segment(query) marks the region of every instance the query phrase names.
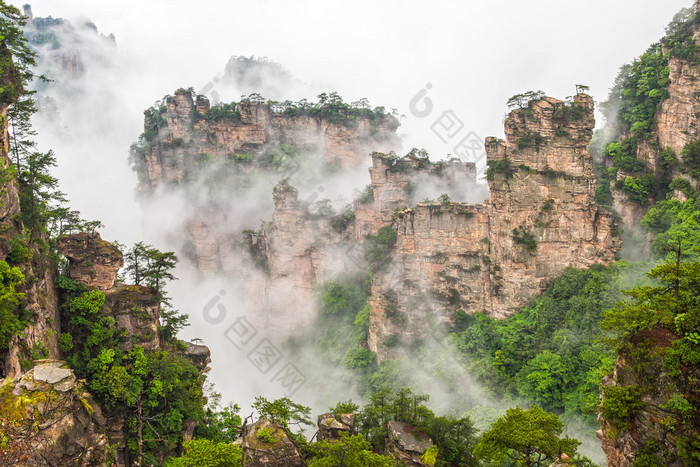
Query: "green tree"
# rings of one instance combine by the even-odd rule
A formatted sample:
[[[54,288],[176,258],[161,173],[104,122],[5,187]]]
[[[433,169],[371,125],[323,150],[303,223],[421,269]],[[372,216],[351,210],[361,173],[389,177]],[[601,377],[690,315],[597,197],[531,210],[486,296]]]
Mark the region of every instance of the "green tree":
[[[20,195],[21,217],[26,227],[31,231],[33,235],[46,229],[47,224],[51,216],[50,212],[54,207],[52,203],[57,202],[61,204],[66,201],[65,195],[57,190],[58,179],[51,175],[50,170],[57,165],[53,151],[45,153],[31,152],[23,162],[22,168],[17,177],[20,187]]]
[[[17,292],[16,288],[24,282],[24,277],[18,267],[11,267],[4,261],[0,261],[0,353],[7,351],[12,337],[29,324],[28,317],[20,313],[20,301],[25,294]]]
[[[396,460],[390,455],[381,455],[372,451],[370,443],[360,435],[350,436],[345,433],[341,433],[341,439],[330,441],[325,440],[312,445],[313,457],[309,464],[310,467],[393,467],[397,465]]]
[[[137,242],[124,256],[126,273],[136,285],[141,285],[148,267],[148,263],[149,251],[153,248],[149,245],[147,245],[143,242]]]
[[[176,266],[178,259],[173,252],[162,252],[152,247],[148,253],[148,268],[144,276],[146,285],[155,289],[161,295],[166,281],[178,280],[170,271]]]
[[[376,236],[371,234],[367,235],[364,243],[365,253],[365,258],[369,264],[371,272],[381,271],[389,265],[397,238],[397,232],[390,226],[385,226],[380,228]]]
[[[26,18],[19,9],[2,1],[0,7],[0,105],[9,105],[15,102],[23,96],[28,94],[27,86],[34,77],[32,67],[36,65],[36,53],[31,50],[25,38],[23,28],[26,24]]]
[[[303,425],[311,426],[313,424],[310,418],[311,408],[294,402],[285,397],[271,402],[261,396],[257,396],[253,405],[253,407],[260,417],[265,417],[272,422],[282,425],[285,428],[289,428],[289,425],[295,425],[301,429]]]
[[[564,407],[564,398],[569,391],[574,375],[566,359],[548,350],[544,350],[533,359],[529,361],[527,365],[522,371],[523,376],[520,385],[521,392],[531,400],[547,408]]]
[[[162,294],[164,286],[168,280],[178,280],[171,272],[179,261],[174,252],[163,252],[154,247],[143,242],[137,242],[125,255],[125,269],[128,274],[136,285],[144,285],[154,288],[157,292]]]
[[[688,174],[696,180],[700,179],[700,141],[691,141],[685,145],[681,152],[681,156],[682,160],[681,169],[683,172]]]
[[[232,442],[239,438],[242,423],[242,419],[239,413],[241,408],[236,404],[230,404],[222,409],[219,406],[220,394],[207,395],[209,403],[204,415],[202,422],[195,427],[194,436],[197,438],[204,438],[216,442]]]
[[[576,440],[568,437],[560,438],[563,424],[556,415],[545,411],[537,405],[528,410],[517,407],[508,409],[505,415],[494,422],[491,428],[483,434],[481,439],[475,448],[474,455],[479,459],[499,464],[509,459],[513,462],[526,467],[538,467],[548,465],[557,460],[560,455],[564,453],[573,458],[580,443]]]
[[[183,442],[183,447],[185,452],[182,456],[168,459],[165,464],[165,467],[237,467],[242,466],[242,452],[240,447],[230,442],[216,442],[205,439],[194,439]]]

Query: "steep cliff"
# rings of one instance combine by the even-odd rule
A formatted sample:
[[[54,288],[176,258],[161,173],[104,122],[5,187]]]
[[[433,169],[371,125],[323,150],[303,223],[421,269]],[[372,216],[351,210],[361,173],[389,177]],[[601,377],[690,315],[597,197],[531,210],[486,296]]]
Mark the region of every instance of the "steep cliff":
[[[183,196],[186,211],[183,215],[184,231],[166,232],[183,246],[199,270],[205,272],[234,272],[241,268],[234,251],[242,229],[257,229],[261,212],[272,212],[272,199],[260,197],[262,189],[269,194],[269,186],[292,176],[299,184],[320,186],[335,173],[358,167],[366,160],[366,154],[375,149],[391,149],[396,144],[395,131],[399,122],[381,109],[351,107],[335,95],[321,95],[318,103],[278,103],[265,101],[254,95],[240,103],[211,105],[205,96],[194,97],[191,91],[181,89],[146,112],[145,131],[139,143],[132,148],[132,161],[139,175],[140,189],[146,203],[163,199],[165,192]]]
[[[599,139],[606,144],[613,142],[600,152],[608,173],[603,173],[603,180],[610,181],[613,208],[620,216],[624,226],[636,228],[650,205],[665,198],[669,191],[682,200],[685,196],[674,179],[684,180],[698,187],[684,169],[681,155],[688,144],[698,140],[700,129],[698,118],[700,103],[696,83],[700,75],[700,17],[695,6],[678,13],[666,30],[666,35],[631,64],[623,66],[607,101],[601,104],[607,121],[606,129],[600,131]]]
[[[462,309],[469,313],[484,311],[497,318],[508,316],[537,294],[567,266],[581,268],[613,261],[620,246],[611,215],[597,206],[591,156],[586,151],[593,126],[593,102],[589,96],[578,94],[571,103],[549,98],[534,101],[524,108],[513,111],[505,121],[506,142],[489,137],[486,142],[489,168],[487,174],[491,196],[491,202],[480,206],[455,203],[423,204],[397,212],[391,225],[397,232],[394,268],[375,276],[372,284],[369,344],[380,361],[396,355],[398,341],[410,346],[422,340],[441,324],[452,322],[455,312]]]
[[[486,141],[491,202],[474,205],[485,198],[484,186],[477,183],[474,165],[457,161],[432,163],[424,152],[414,150],[402,159],[391,153],[373,152],[369,171],[371,186],[344,212],[315,208],[311,199],[302,201],[292,183],[305,185],[304,177],[275,183],[271,220],[258,231],[247,228],[242,236],[231,228],[230,216],[235,216],[237,206],[228,211],[220,195],[198,191],[212,173],[216,180],[242,192],[274,167],[283,175],[305,172],[309,152],[321,152],[320,165],[332,163],[343,172],[362,163],[365,150],[386,144],[392,122],[386,115],[377,123],[361,118],[351,125],[336,119],[334,123],[287,104],[287,110],[277,111],[274,103],[245,101],[233,106],[210,106],[202,96],[195,100],[190,91],[180,90],[146,113],[146,132],[132,153],[142,186],[153,201],[163,196],[165,184],[193,195],[187,202],[193,209],[183,214],[191,255],[200,271],[246,272],[245,292],[251,319],[270,332],[302,329],[315,317],[313,286],[349,271],[364,271],[367,266],[362,245],[367,235],[374,235],[389,224],[398,235],[391,267],[374,274],[369,301],[372,309],[368,344],[381,361],[391,356],[398,340],[408,343],[423,338],[430,328],[452,322],[455,311],[485,311],[496,318],[512,314],[568,266],[583,268],[612,260],[620,246],[610,214],[598,208],[591,156],[586,151],[594,123],[592,98],[580,93],[569,103],[550,98],[537,99],[515,111],[506,119],[506,142],[491,138]],[[348,111],[334,111],[335,118],[348,117]],[[239,238],[247,251],[238,249]]]
[[[30,46],[39,52],[38,68],[51,79],[62,81],[65,85],[87,74],[90,62],[103,64],[112,60],[116,47],[116,42],[113,33],[106,36],[99,33],[95,24],[87,21],[75,26],[65,19],[49,17],[34,17],[30,4],[24,4],[24,14],[28,21],[24,29],[24,33]]]
[[[17,292],[24,294],[20,300],[19,307],[23,315],[27,317],[20,333],[12,336],[7,349],[0,348],[0,377],[7,376],[13,377],[30,368],[32,359],[39,358],[58,358],[58,336],[59,326],[57,296],[54,285],[55,281],[55,270],[52,265],[44,234],[29,232],[21,220],[20,189],[17,179],[10,171],[14,162],[10,157],[10,141],[8,109],[21,95],[24,90],[20,80],[21,69],[13,63],[11,54],[6,47],[0,53],[2,64],[0,68],[0,83],[3,87],[3,96],[0,102],[0,199],[0,258],[21,269],[24,279],[17,287]]]
[[[697,465],[700,445],[700,427],[697,420],[697,403],[700,392],[700,371],[696,365],[683,364],[679,371],[670,371],[664,360],[679,336],[660,325],[636,336],[635,343],[640,349],[621,352],[615,366],[614,372],[603,379],[601,390],[602,411],[598,417],[602,428],[597,433],[607,458],[608,466],[623,467],[634,465],[657,465],[676,466]]]

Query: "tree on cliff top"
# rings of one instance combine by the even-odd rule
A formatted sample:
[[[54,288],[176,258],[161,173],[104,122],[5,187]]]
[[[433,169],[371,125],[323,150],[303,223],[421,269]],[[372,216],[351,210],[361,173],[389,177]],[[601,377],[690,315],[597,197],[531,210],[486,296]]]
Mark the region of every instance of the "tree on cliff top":
[[[165,282],[171,280],[176,280],[176,278],[170,271],[176,266],[178,259],[173,252],[163,252],[143,242],[138,242],[124,255],[126,271],[136,285],[144,285],[154,288],[158,293],[162,295]]]
[[[523,109],[529,107],[530,103],[538,101],[545,97],[545,93],[539,89],[538,91],[528,91],[521,94],[517,94],[513,96],[507,101],[507,105],[511,110],[516,108]]]

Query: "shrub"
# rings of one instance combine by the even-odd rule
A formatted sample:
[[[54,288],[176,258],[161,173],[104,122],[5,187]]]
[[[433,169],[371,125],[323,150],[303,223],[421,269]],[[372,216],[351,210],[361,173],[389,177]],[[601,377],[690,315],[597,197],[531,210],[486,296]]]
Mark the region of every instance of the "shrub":
[[[515,140],[519,150],[532,146],[538,147],[546,142],[546,138],[536,132],[527,131],[522,135]]]
[[[535,236],[530,232],[525,230],[523,226],[513,229],[513,239],[515,243],[521,245],[528,251],[532,253],[536,251],[537,247],[537,242]]]
[[[10,249],[6,258],[11,262],[17,264],[31,260],[33,256],[33,252],[28,245],[28,240],[25,234],[18,234],[11,239],[10,244]]]
[[[682,162],[681,167],[682,171],[697,180],[700,180],[700,141],[693,141],[686,144],[681,153]]]
[[[634,386],[603,386],[603,400],[601,404],[601,412],[604,418],[611,426],[611,435],[614,439],[620,431],[631,427],[631,417],[644,405],[640,397],[641,388],[635,384]]]
[[[487,161],[486,179],[490,181],[494,180],[495,174],[503,174],[506,179],[511,178],[515,172],[511,162],[507,157],[500,159],[496,159]]]
[[[18,267],[11,267],[4,261],[0,261],[0,353],[6,351],[9,347],[10,342],[13,336],[29,325],[29,317],[27,313],[19,309],[20,303],[20,299],[24,297],[24,294],[17,292],[15,288],[24,282],[24,277]]]
[[[258,439],[265,443],[266,443],[270,444],[275,442],[275,439],[272,431],[271,428],[267,427],[262,427],[264,428],[259,429],[256,435]]]
[[[241,115],[237,108],[237,103],[220,103],[213,106],[204,114],[204,118],[209,121],[218,121],[225,120],[238,121],[241,119]]]

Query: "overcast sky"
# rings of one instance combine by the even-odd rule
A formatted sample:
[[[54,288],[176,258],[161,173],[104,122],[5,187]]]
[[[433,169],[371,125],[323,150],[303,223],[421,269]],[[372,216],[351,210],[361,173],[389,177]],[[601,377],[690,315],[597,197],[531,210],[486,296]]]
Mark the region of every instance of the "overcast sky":
[[[553,97],[573,95],[575,82],[589,85],[596,101],[604,99],[619,67],[639,55],[663,34],[665,25],[679,9],[692,5],[689,0],[539,0],[453,1],[299,0],[292,2],[277,0],[240,0],[235,2],[164,0],[34,0],[32,4],[35,15],[72,18],[89,17],[103,33],[115,33],[120,54],[131,58],[143,74],[141,86],[124,97],[142,109],[181,86],[199,89],[222,70],[231,54],[265,56],[281,63],[303,81],[318,81],[352,101],[366,96],[374,104],[394,108],[407,115],[401,131],[407,133],[407,146],[425,146],[438,158],[451,150],[428,130],[440,112],[451,109],[467,128],[482,137],[501,134],[506,99],[517,92],[540,88]],[[413,117],[407,108],[411,98],[428,83],[433,84],[429,96],[434,104],[434,113],[422,119]],[[133,118],[140,122],[140,112]]]

